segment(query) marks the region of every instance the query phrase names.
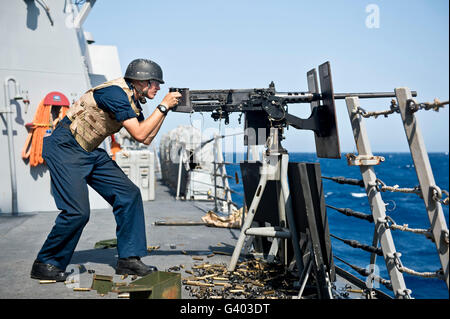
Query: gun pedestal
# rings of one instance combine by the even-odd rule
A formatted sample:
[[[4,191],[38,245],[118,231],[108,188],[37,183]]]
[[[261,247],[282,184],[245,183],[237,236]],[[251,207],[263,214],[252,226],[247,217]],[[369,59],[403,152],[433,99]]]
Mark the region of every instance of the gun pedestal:
[[[261,236],[274,237],[270,251],[268,256],[276,256],[279,252],[281,259],[287,266],[287,239],[291,239],[298,271],[300,276],[303,270],[303,266],[298,236],[295,227],[291,198],[289,192],[288,175],[287,173],[289,160],[289,156],[286,150],[281,147],[279,135],[279,128],[271,127],[269,136],[267,140],[267,150],[263,153],[262,166],[260,172],[260,179],[254,196],[243,225],[228,268],[229,271],[234,271],[246,238],[249,236]],[[256,212],[265,188],[268,181],[276,181],[277,197],[280,225],[276,227],[251,227]]]

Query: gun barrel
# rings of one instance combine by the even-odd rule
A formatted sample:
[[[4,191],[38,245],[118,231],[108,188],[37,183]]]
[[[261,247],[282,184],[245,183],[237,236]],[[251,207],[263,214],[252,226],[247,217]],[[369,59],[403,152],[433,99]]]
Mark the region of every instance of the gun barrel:
[[[396,96],[394,92],[371,92],[369,93],[335,93],[334,96],[335,99],[344,99],[347,97],[355,96],[361,98],[361,99],[370,98],[395,98]],[[417,92],[416,91],[412,91],[412,96],[416,97],[417,96]]]
[[[274,96],[279,97],[284,99],[288,102],[293,103],[308,103],[312,101],[318,100],[321,98],[320,94],[308,92],[276,92]]]
[[[289,103],[309,103],[313,101],[323,100],[324,99],[323,95],[319,93],[303,92],[276,92],[275,96],[285,99]],[[344,99],[351,96],[356,96],[362,99],[373,98],[395,98],[396,96],[394,92],[368,92],[364,93],[335,93],[334,96],[335,99]],[[412,90],[412,96],[415,97],[417,96],[417,92]]]

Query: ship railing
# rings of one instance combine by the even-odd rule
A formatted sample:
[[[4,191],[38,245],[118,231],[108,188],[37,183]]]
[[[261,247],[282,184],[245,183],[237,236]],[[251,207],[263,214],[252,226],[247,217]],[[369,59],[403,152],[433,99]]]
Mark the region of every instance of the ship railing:
[[[345,215],[361,219],[375,224],[372,245],[366,245],[354,240],[344,239],[334,235],[331,236],[354,248],[362,249],[371,253],[370,260],[370,265],[375,265],[376,256],[383,256],[390,279],[390,281],[377,276],[371,271],[351,264],[336,256],[335,258],[348,265],[361,275],[366,276],[372,281],[378,281],[394,292],[395,298],[411,298],[411,290],[406,288],[403,273],[424,278],[436,278],[445,281],[448,289],[449,283],[449,242],[448,227],[441,205],[448,205],[448,191],[442,190],[435,183],[428,156],[418,123],[414,113],[420,110],[431,110],[438,111],[450,102],[441,102],[436,99],[431,103],[418,103],[411,97],[411,91],[407,88],[396,88],[395,92],[397,101],[392,100],[389,109],[384,111],[366,112],[360,105],[358,97],[346,97],[346,103],[359,155],[347,154],[348,165],[360,167],[361,180],[339,176],[335,177],[321,177],[337,183],[358,186],[365,188],[372,212],[370,215],[347,208],[340,208],[329,205],[326,206]],[[372,117],[376,118],[380,116],[386,117],[400,112],[420,186],[411,187],[388,186],[376,176],[373,167],[383,162],[384,158],[373,155],[363,119]],[[428,272],[419,272],[404,266],[400,258],[402,254],[396,250],[390,230],[408,232],[422,235],[435,243],[442,268],[436,271]],[[415,194],[423,199],[430,223],[430,228],[426,229],[416,228],[410,228],[407,224],[399,225],[391,217],[386,215],[386,205],[381,196],[381,192],[393,192]]]
[[[242,194],[232,189],[229,184],[229,179],[235,178],[238,181],[237,173],[236,176],[227,175],[226,165],[240,165],[236,163],[225,162],[223,157],[221,140],[226,137],[244,134],[243,132],[225,135],[219,135],[215,134],[212,138],[204,141],[193,150],[192,153],[199,151],[207,144],[213,142],[213,150],[214,158],[212,171],[202,170],[195,170],[196,173],[210,175],[212,183],[211,184],[195,179],[190,179],[189,183],[198,183],[213,186],[213,192],[208,191],[196,194],[203,195],[214,202],[214,211],[217,212],[221,211],[221,212],[229,214],[238,209],[238,204],[232,200],[232,193],[242,195]],[[187,147],[184,143],[180,142],[181,144],[178,156],[178,170],[176,188],[176,198],[180,199],[182,171],[182,166],[187,159],[185,155]]]
[[[238,205],[232,201],[232,192],[229,183],[229,178],[233,178],[233,176],[227,175],[226,169],[226,165],[223,157],[222,146],[222,139],[226,137],[239,135],[244,133],[234,133],[236,134],[220,135],[214,135],[214,161],[213,163],[214,167],[213,171],[214,189],[214,193],[215,211],[218,211],[219,202],[221,202],[223,210],[229,214],[231,214],[233,210],[238,210]],[[225,191],[225,198],[220,198],[217,194],[220,186],[217,182],[218,177],[220,179],[223,186],[223,190]]]

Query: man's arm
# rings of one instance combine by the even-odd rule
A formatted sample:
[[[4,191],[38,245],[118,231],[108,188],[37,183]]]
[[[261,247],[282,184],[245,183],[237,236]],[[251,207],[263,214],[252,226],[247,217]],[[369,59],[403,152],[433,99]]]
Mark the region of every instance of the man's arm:
[[[136,140],[147,145],[151,143],[151,142],[158,132],[164,120],[165,116],[157,107],[152,114],[148,118],[143,121],[139,122],[136,118],[131,118],[124,121],[122,123],[125,128],[130,134]],[[178,98],[182,95],[177,92],[171,92],[166,95],[161,103],[163,105],[170,109],[175,106],[178,102],[177,98]]]
[[[143,121],[139,122],[136,118],[131,118],[126,120],[122,123],[125,128],[130,134],[136,140],[141,143],[145,143],[154,131],[154,136],[159,129],[165,117],[163,113],[158,110],[160,109],[156,109],[148,118]]]
[[[163,114],[163,118],[158,122],[156,126],[150,133],[144,141],[143,143],[146,145],[150,145],[154,138],[157,134],[158,133],[161,126],[164,120],[165,116]],[[157,108],[154,112],[159,111]]]

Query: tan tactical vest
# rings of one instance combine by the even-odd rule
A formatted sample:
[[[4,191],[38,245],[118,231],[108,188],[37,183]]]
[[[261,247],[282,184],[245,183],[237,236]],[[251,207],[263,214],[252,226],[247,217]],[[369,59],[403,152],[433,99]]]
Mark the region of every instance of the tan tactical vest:
[[[68,118],[72,121],[70,128],[73,135],[82,148],[89,152],[97,148],[105,138],[117,132],[122,128],[122,124],[116,120],[113,114],[105,111],[98,107],[93,95],[93,91],[114,85],[118,86],[124,90],[127,95],[131,106],[138,117],[140,115],[140,111],[136,106],[132,98],[133,92],[128,86],[123,77],[104,83],[87,91],[84,95],[71,106],[67,113]]]

